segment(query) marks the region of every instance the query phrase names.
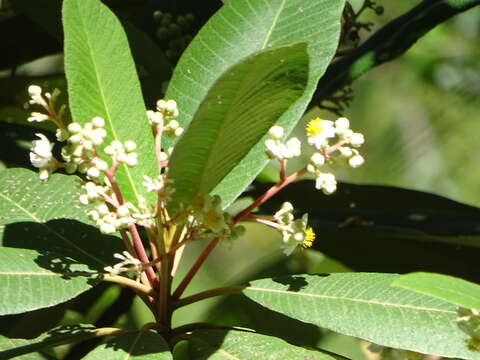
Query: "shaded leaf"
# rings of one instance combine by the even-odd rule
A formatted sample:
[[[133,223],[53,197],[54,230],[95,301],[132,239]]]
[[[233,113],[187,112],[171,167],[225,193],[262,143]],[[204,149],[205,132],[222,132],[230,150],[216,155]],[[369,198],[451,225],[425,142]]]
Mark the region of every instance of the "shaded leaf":
[[[24,169],[8,169],[0,172],[0,238],[0,245],[7,247],[23,248],[36,250],[40,253],[54,253],[61,256],[60,263],[66,260],[86,264],[92,269],[99,271],[113,262],[113,253],[121,251],[123,247],[120,239],[116,237],[103,235],[93,226],[86,224],[90,223],[85,213],[87,208],[79,203],[78,197],[81,192],[78,186],[78,177],[59,174],[53,174],[47,182],[41,182],[38,178],[38,174]]]
[[[169,174],[175,184],[176,191],[173,196],[173,202],[189,204],[195,195],[209,193],[239,162],[262,137],[268,130],[304,93],[308,75],[308,60],[306,44],[302,43],[292,46],[279,48],[254,55],[226,72],[212,87],[196,113],[189,127],[175,148],[169,164]]]
[[[0,358],[5,359],[16,358],[22,355],[31,353],[45,348],[63,344],[65,344],[98,336],[105,329],[97,329],[91,325],[76,325],[72,326],[63,326],[52,330],[45,334],[44,334],[37,338],[28,340],[22,339],[11,339],[0,335]],[[30,356],[22,356],[21,359],[30,359]],[[34,353],[31,358],[36,358]],[[118,329],[120,333],[123,330]]]
[[[88,354],[84,359],[89,360],[103,360],[107,359],[112,360],[122,360],[126,359],[145,360],[163,359],[167,360],[172,358],[168,345],[162,336],[156,333],[149,331],[138,331],[124,334],[114,337]]]
[[[261,211],[267,214],[275,213],[284,201],[292,201],[298,216],[308,212],[310,222],[317,235],[314,248],[358,271],[389,272],[403,272],[424,271],[445,273],[474,281],[480,281],[480,270],[477,265],[480,256],[478,220],[480,216],[480,209],[436,195],[412,190],[385,186],[359,185],[343,183],[339,184],[337,192],[328,196],[315,189],[313,181],[307,180],[291,184],[262,206]],[[257,184],[251,195],[258,196],[272,185]]]
[[[392,282],[392,286],[396,286],[438,298],[459,306],[471,309],[480,309],[480,286],[476,284],[457,278],[445,275],[429,273],[422,273],[418,272],[400,276]]]
[[[254,281],[244,291],[245,295],[268,308],[299,320],[308,322],[346,335],[358,337],[384,346],[449,357],[456,357],[468,359],[480,359],[480,353],[469,351],[466,344],[466,335],[457,327],[455,306],[442,300],[403,289],[390,287],[391,282],[399,275],[366,273],[346,273],[321,276],[303,275]]]
[[[146,193],[141,185],[145,174],[153,175],[156,171],[155,166],[153,140],[147,118],[134,63],[130,54],[127,38],[120,23],[111,11],[98,0],[64,0],[63,17],[65,40],[65,68],[68,84],[71,114],[75,122],[86,123],[96,116],[104,118],[106,122],[107,137],[104,142],[133,140],[137,142],[137,150],[139,157],[139,165],[132,168],[121,165],[116,175],[124,196],[128,201],[135,201],[137,196]]]
[[[344,0],[318,0],[307,4],[301,0],[286,1],[280,0],[267,1],[259,0],[231,0],[226,3],[209,21],[194,39],[181,58],[168,87],[166,98],[178,100],[180,115],[178,119],[182,126],[186,126],[192,119],[213,85],[225,71],[247,57],[262,50],[305,41],[309,41],[308,52],[310,56],[309,78],[306,92],[293,106],[278,119],[278,124],[286,127],[287,133],[291,130],[304,111],[318,80],[325,70],[336,50],[340,27],[340,20]],[[226,207],[240,194],[266,163],[267,158],[264,154],[263,141],[260,140],[235,168],[213,191],[221,196]]]
[[[14,314],[46,307],[52,306],[70,299],[90,288],[92,279],[88,276],[88,267],[80,264],[71,263],[67,260],[59,259],[55,254],[41,254],[32,250],[9,248],[1,247],[0,252],[0,315]]]
[[[339,359],[344,357],[336,357],[320,351],[310,350],[292,345],[278,338],[251,332],[216,330],[199,330],[193,332],[189,339],[189,354],[191,359],[213,359],[217,360],[224,359],[276,359],[295,359],[300,358],[307,359],[330,360]]]

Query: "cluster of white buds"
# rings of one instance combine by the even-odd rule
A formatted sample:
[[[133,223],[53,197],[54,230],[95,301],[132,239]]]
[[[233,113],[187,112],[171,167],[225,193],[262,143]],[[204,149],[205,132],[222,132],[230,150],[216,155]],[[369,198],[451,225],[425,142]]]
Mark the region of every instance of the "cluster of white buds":
[[[55,102],[60,94],[60,90],[54,89],[52,93],[46,92],[43,97],[41,87],[37,85],[29,85],[28,92],[30,96],[29,104],[34,105],[39,105],[48,113],[35,112],[31,112],[30,116],[26,119],[30,122],[41,122],[49,120],[55,123],[58,127],[56,134],[58,141],[65,141],[68,135],[63,122],[63,115],[66,107],[63,104],[57,113],[55,110]]]
[[[279,229],[282,233],[284,254],[289,255],[299,246],[306,248],[311,247],[315,238],[315,234],[312,228],[307,226],[308,222],[308,214],[304,214],[301,219],[295,219],[293,213],[294,209],[292,204],[289,202],[285,202],[280,209],[274,214],[274,218],[279,226]]]
[[[175,100],[164,100],[162,99],[157,101],[157,111],[147,111],[147,115],[149,119],[150,125],[159,125],[162,127],[162,131],[167,133],[167,135],[173,138],[178,137],[182,135],[184,130],[177,121],[172,119],[178,116],[179,112]],[[168,120],[168,123],[165,122]]]
[[[62,148],[62,156],[67,163],[65,166],[67,173],[75,173],[77,170],[81,173],[86,173],[89,178],[94,179],[99,177],[101,173],[108,168],[108,164],[95,155],[95,148],[102,145],[106,136],[105,121],[100,117],[94,117],[91,122],[87,122],[83,127],[78,123],[70,123],[67,128],[69,135],[67,139],[67,145]]]
[[[87,205],[94,202],[108,198],[113,198],[113,192],[110,186],[103,186],[91,181],[88,181],[82,185],[82,189],[84,189],[85,193],[80,195],[79,200],[83,205]]]
[[[111,211],[106,204],[101,204],[97,206],[95,210],[88,211],[88,214],[91,219],[96,222],[101,232],[105,234],[110,234],[115,232],[118,230],[126,228],[135,222],[135,220],[131,213],[130,209],[135,209],[133,205],[129,203],[126,203],[116,208],[115,211]]]
[[[301,153],[301,143],[299,139],[295,137],[291,138],[287,141],[283,143],[282,139],[284,135],[284,131],[283,127],[277,125],[270,128],[269,133],[270,138],[265,141],[266,151],[267,156],[272,159],[276,159],[281,160],[286,159],[290,159],[294,157],[298,157]]]
[[[31,163],[34,167],[39,168],[39,176],[41,180],[47,180],[49,176],[58,166],[57,160],[53,157],[52,150],[54,145],[46,138],[46,136],[40,133],[37,133],[36,136],[41,139],[32,141],[32,145],[29,154]]]
[[[334,123],[333,121],[316,118],[310,121],[307,125],[306,130],[309,144],[314,145],[321,155],[329,158],[333,152],[338,151],[342,157],[346,159],[351,167],[357,167],[363,164],[364,160],[356,148],[360,147],[364,142],[364,138],[363,134],[353,132],[350,128],[350,123],[348,119],[344,117],[340,117]],[[330,144],[330,140],[336,137],[337,139],[336,144]]]
[[[126,141],[123,145],[119,140],[114,140],[111,144],[105,147],[104,150],[105,154],[111,157],[114,162],[125,164],[130,167],[136,166],[138,163],[138,155],[135,151],[137,147],[136,143],[131,140]]]
[[[309,144],[313,145],[318,151],[313,154],[307,167],[307,171],[315,175],[316,179],[316,188],[323,191],[327,195],[334,193],[337,187],[337,183],[334,174],[322,171],[323,165],[328,162],[332,162],[334,153],[338,152],[339,156],[347,161],[350,166],[355,168],[363,164],[364,160],[356,148],[360,147],[364,142],[364,136],[360,133],[353,132],[350,128],[350,121],[346,118],[340,117],[335,122],[318,118],[313,119],[307,124],[306,131]],[[331,143],[331,140],[336,138],[335,142]]]
[[[458,317],[457,320],[457,324],[460,329],[470,337],[468,341],[468,347],[473,351],[480,351],[480,311],[473,309],[467,309],[460,306],[457,310]]]
[[[307,166],[307,171],[315,175],[316,179],[315,186],[318,190],[322,190],[327,196],[335,192],[337,188],[337,183],[334,174],[325,172],[322,172],[321,168],[325,163],[325,156],[318,152],[316,152],[310,157],[310,162]]]
[[[138,277],[143,270],[143,265],[139,259],[135,258],[127,251],[123,251],[123,254],[115,253],[113,256],[121,261],[113,266],[108,266],[103,269],[112,275],[117,275],[124,272],[133,271],[138,272]]]

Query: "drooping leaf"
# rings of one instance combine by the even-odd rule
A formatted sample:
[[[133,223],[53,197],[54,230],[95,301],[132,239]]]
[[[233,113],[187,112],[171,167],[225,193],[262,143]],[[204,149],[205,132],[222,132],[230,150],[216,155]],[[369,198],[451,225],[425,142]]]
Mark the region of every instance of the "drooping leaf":
[[[135,201],[137,196],[146,192],[142,188],[142,179],[145,174],[151,175],[155,174],[155,168],[153,140],[147,118],[134,63],[130,54],[127,38],[120,23],[110,10],[98,0],[64,0],[63,17],[65,40],[65,68],[68,84],[71,114],[75,122],[86,123],[96,116],[104,118],[106,122],[107,137],[104,142],[133,140],[137,142],[137,150],[139,157],[139,164],[132,168],[122,165],[116,175],[124,196],[128,201]]]
[[[0,358],[6,360],[12,358],[16,358],[25,354],[27,354],[46,348],[62,344],[65,344],[91,338],[105,332],[105,328],[97,329],[91,325],[77,325],[73,326],[64,326],[56,328],[34,339],[11,339],[0,335]],[[117,333],[121,333],[122,329],[118,329]],[[107,329],[109,334],[111,329]],[[28,358],[26,355],[25,360]]]
[[[216,330],[199,330],[193,332],[189,339],[189,358],[201,360],[206,359],[218,360],[225,359],[236,359],[243,360],[260,358],[261,359],[314,359],[323,360],[346,359],[343,357],[331,355],[320,351],[307,349],[292,345],[278,338],[251,332]]]
[[[392,285],[435,297],[459,306],[471,309],[480,309],[480,286],[476,284],[457,278],[445,275],[429,273],[423,273],[420,272],[402,275],[393,281]]]
[[[468,359],[480,359],[480,353],[471,351],[467,348],[465,334],[457,327],[455,306],[447,302],[429,296],[389,286],[399,275],[367,273],[346,273],[321,276],[303,275],[253,281],[244,291],[244,294],[265,307],[302,321],[308,322],[346,335],[358,337],[388,347],[410,350],[427,354]]]
[[[114,261],[113,253],[122,251],[122,242],[118,237],[102,235],[95,227],[86,224],[92,223],[85,214],[86,207],[79,203],[78,198],[81,191],[78,185],[78,178],[54,173],[47,182],[41,182],[35,172],[23,169],[7,169],[0,172],[0,245],[7,247],[22,248],[35,250],[41,253],[54,253],[72,261],[88,265],[92,269],[99,271]]]
[[[150,331],[138,331],[124,334],[114,337],[88,354],[84,359],[89,360],[103,360],[107,359],[112,360],[122,360],[126,359],[139,360],[171,360],[172,356],[167,343],[161,335]]]
[[[286,112],[278,119],[277,123],[286,127],[287,133],[291,130],[302,114],[320,77],[333,56],[336,49],[340,28],[340,19],[344,0],[317,0],[307,4],[301,0],[286,1],[282,0],[265,1],[261,0],[230,0],[214,15],[198,34],[184,53],[169,84],[166,97],[178,101],[180,114],[178,119],[182,126],[189,124],[214,84],[222,74],[234,65],[249,56],[263,50],[305,41],[309,42],[308,50],[310,62],[307,90],[301,98]],[[212,192],[221,195],[226,206],[241,193],[266,163],[267,159],[264,154],[263,141],[259,140],[251,150]]]
[[[315,189],[313,181],[308,180],[289,185],[261,207],[261,211],[266,214],[271,214],[278,210],[284,201],[291,201],[299,217],[308,212],[310,222],[317,235],[314,248],[358,271],[404,273],[418,271],[438,272],[460,277],[476,282],[480,280],[480,270],[476,264],[480,255],[480,234],[478,228],[479,208],[460,203],[440,196],[424,192],[387,186],[360,185],[340,183],[336,192],[328,196]],[[268,189],[272,184],[257,184],[251,196],[258,196]]]
[[[169,164],[169,173],[175,184],[174,202],[188,204],[196,194],[208,194],[241,160],[268,130],[304,93],[308,75],[308,56],[305,42],[293,46],[283,47],[268,51],[262,52],[247,59],[226,72],[212,87],[197,112],[188,129],[175,148]]]
[[[0,251],[0,315],[15,314],[55,305],[70,299],[91,287],[91,281],[87,267],[51,253],[39,254],[37,251],[2,247]]]

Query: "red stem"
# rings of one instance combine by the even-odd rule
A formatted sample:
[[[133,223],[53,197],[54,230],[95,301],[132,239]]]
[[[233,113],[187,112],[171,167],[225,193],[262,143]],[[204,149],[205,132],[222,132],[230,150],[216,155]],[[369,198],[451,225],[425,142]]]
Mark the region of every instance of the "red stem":
[[[280,181],[268,190],[253,203],[238,214],[232,219],[231,225],[234,225],[243,218],[248,216],[252,210],[256,208],[272,197],[280,190],[300,177],[306,172],[306,168],[303,168]],[[179,299],[182,294],[209,255],[219,242],[219,237],[215,237],[210,242],[190,269],[176,289],[172,297],[174,301]]]
[[[144,248],[142,241],[135,224],[131,224],[129,227],[129,230],[132,236],[132,237],[136,252],[140,261],[144,264],[149,264],[150,262]],[[158,281],[154,273],[153,268],[149,266],[144,270],[151,285],[154,289],[158,289]]]
[[[178,300],[188,285],[200,268],[208,256],[218,243],[220,238],[218,237],[214,237],[200,255],[199,257],[190,269],[176,289],[172,296],[172,300]]]
[[[276,194],[283,188],[291,183],[296,180],[306,172],[306,167],[286,177],[284,180],[280,180],[277,184],[274,185],[262,195],[258,198],[249,206],[235,216],[232,220],[232,224],[235,224],[243,218],[249,215],[254,209],[258,207],[264,203]]]

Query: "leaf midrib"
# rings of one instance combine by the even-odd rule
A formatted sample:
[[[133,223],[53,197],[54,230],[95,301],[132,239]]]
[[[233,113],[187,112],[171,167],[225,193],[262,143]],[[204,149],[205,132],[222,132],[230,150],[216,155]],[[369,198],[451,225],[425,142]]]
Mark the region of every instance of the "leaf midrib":
[[[93,54],[93,48],[90,43],[92,43],[89,32],[85,30],[87,27],[84,21],[85,17],[80,15],[80,18],[86,38],[86,43],[89,50],[89,57],[91,61],[92,65],[94,69],[95,78],[97,81],[98,86],[107,116],[108,123],[110,124],[110,128],[112,132],[114,139],[120,141],[112,121],[109,107],[108,107],[104,91],[100,81],[100,74],[95,63],[91,54]],[[139,198],[138,193],[129,168],[127,165],[123,164],[121,165],[125,172],[129,181],[131,187],[137,199]]]
[[[410,305],[390,303],[388,302],[382,302],[375,300],[369,300],[337,296],[320,294],[315,294],[295,292],[286,290],[269,289],[254,287],[248,287],[244,290],[250,290],[255,291],[285,294],[291,295],[333,300],[349,301],[356,303],[365,303],[371,305],[377,305],[387,307],[403,308],[413,310],[423,311],[438,312],[448,314],[456,314],[455,311],[432,308]]]

